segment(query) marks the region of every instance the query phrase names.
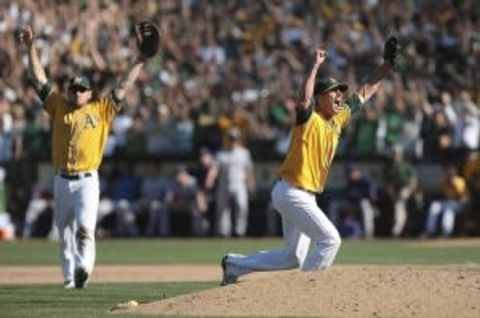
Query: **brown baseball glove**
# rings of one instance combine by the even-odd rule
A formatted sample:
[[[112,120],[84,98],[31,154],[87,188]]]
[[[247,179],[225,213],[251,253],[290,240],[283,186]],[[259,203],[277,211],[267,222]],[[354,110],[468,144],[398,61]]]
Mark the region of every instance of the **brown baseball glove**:
[[[150,58],[156,55],[158,51],[160,42],[160,36],[159,32],[157,28],[153,23],[146,21],[136,24],[135,29],[137,45],[142,57],[146,59]]]

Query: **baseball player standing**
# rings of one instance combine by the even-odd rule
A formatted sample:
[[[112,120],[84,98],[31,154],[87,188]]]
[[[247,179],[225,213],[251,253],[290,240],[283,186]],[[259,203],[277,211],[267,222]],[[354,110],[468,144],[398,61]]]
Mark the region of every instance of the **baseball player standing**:
[[[99,182],[97,170],[100,165],[112,121],[121,108],[121,103],[128,89],[132,87],[144,64],[144,59],[149,56],[142,54],[132,65],[125,78],[120,81],[109,97],[93,98],[92,86],[86,77],[76,76],[70,80],[66,97],[56,91],[48,79],[39,59],[34,43],[34,33],[29,25],[19,33],[19,40],[28,48],[29,70],[33,76],[34,85],[44,104],[44,108],[52,119],[52,154],[53,164],[56,174],[54,179],[55,223],[58,229],[60,242],[60,255],[63,271],[65,288],[84,288],[93,270],[95,259],[95,230],[99,201]],[[147,25],[139,24],[136,29],[139,48],[148,37],[144,32],[152,32]]]
[[[369,80],[345,102],[344,95],[348,87],[332,78],[316,81],[317,72],[326,59],[326,51],[317,48],[314,64],[303,88],[302,97],[296,105],[296,123],[293,129],[289,150],[280,170],[280,180],[276,182],[272,192],[273,205],[282,218],[283,235],[287,246],[283,250],[260,251],[248,256],[230,253],[222,258],[223,279],[222,285],[235,283],[239,276],[258,271],[288,270],[298,266],[303,271],[323,270],[331,266],[339,248],[341,241],[338,231],[316,203],[316,194],[321,193],[324,188],[330,166],[334,156],[341,132],[350,119],[351,113],[356,111],[376,93],[384,77],[393,69],[397,46],[396,39],[392,38],[385,43],[384,63],[378,67]]]

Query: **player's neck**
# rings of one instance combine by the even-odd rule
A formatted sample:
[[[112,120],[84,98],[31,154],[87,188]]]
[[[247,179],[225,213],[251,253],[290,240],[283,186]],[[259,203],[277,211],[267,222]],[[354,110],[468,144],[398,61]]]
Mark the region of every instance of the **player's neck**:
[[[318,107],[318,108],[314,110],[324,119],[327,121],[330,121],[328,120],[332,119],[333,115],[332,113],[328,112],[323,108],[322,107]]]

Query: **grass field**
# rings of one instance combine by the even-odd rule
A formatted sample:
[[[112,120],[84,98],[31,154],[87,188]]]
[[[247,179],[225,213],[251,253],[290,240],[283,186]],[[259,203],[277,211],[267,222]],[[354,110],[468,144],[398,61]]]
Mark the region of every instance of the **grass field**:
[[[88,289],[65,291],[58,285],[0,285],[0,317],[26,317],[30,318],[45,317],[112,317],[108,312],[113,305],[131,299],[134,294],[136,299],[145,302],[218,286],[218,281],[214,282],[171,283],[91,283]],[[138,264],[146,265],[177,264],[217,264],[224,253],[230,251],[246,253],[260,249],[281,248],[282,242],[277,239],[224,240],[158,240],[113,240],[99,241],[97,245],[97,264],[115,264],[119,265]],[[420,241],[345,241],[335,262],[339,264],[386,264],[459,265],[480,266],[480,241],[467,241],[461,244],[452,244],[448,242],[431,244]],[[58,243],[43,241],[20,241],[0,244],[0,266],[31,265],[58,265]],[[114,317],[135,317],[131,315],[126,316],[116,315]]]

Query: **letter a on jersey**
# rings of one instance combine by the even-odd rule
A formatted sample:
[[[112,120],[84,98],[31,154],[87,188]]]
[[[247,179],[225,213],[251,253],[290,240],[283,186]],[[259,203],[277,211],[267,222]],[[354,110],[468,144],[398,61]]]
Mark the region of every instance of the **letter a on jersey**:
[[[86,114],[85,121],[85,125],[84,127],[85,129],[90,128],[96,128],[96,127],[98,123],[98,119],[93,116],[89,114]]]

